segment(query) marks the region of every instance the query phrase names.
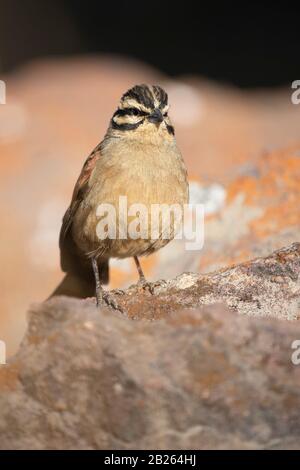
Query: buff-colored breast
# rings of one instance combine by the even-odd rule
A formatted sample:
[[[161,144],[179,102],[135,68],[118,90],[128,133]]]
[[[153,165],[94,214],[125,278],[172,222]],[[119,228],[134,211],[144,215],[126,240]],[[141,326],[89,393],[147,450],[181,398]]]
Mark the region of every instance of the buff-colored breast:
[[[139,256],[151,253],[165,245],[169,240],[164,239],[152,240],[151,234],[155,228],[151,224],[152,220],[150,215],[151,205],[156,204],[178,204],[182,206],[188,202],[188,185],[185,165],[174,139],[165,139],[157,135],[156,139],[149,139],[148,142],[138,140],[114,139],[106,147],[97,163],[89,182],[89,191],[76,213],[73,224],[73,237],[80,251],[86,254],[96,253],[100,258]],[[144,239],[133,239],[99,240],[96,230],[99,219],[97,215],[97,209],[100,204],[111,204],[116,210],[116,220],[117,230],[120,223],[118,215],[120,196],[126,196],[128,207],[134,204],[144,204],[149,210],[148,227],[148,236]],[[171,227],[170,233],[174,235],[174,227]]]

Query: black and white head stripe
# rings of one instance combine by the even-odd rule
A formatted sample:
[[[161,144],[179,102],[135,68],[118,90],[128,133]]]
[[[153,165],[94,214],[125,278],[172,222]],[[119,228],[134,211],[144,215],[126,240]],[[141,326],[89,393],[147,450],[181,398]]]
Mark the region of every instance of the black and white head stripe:
[[[125,105],[133,100],[143,107],[149,110],[153,110],[156,106],[157,107],[163,108],[168,105],[168,96],[166,92],[162,88],[158,86],[151,86],[143,84],[144,85],[137,85],[132,88],[125,93],[122,97],[121,102]]]
[[[142,84],[144,85],[137,85],[127,91],[122,97],[119,106],[112,119],[112,128],[120,130],[133,130],[138,128],[151,114],[155,110],[159,110],[164,118],[168,132],[174,134],[174,130],[169,120],[167,115],[169,107],[168,104],[168,94],[159,86],[152,86]]]

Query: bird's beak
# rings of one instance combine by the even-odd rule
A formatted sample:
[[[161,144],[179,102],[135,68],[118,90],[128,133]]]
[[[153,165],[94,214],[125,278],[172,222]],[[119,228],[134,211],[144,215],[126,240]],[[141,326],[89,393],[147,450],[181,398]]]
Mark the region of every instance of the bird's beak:
[[[158,124],[162,122],[163,120],[163,116],[160,110],[159,109],[155,109],[148,118],[148,120],[152,123]]]

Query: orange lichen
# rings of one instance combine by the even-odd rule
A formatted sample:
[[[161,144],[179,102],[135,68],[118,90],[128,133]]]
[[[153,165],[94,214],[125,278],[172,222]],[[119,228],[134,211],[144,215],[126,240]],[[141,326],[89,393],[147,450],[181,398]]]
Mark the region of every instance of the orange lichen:
[[[237,195],[241,193],[245,196],[245,204],[262,208],[264,211],[263,215],[251,222],[249,226],[255,235],[259,237],[263,237],[275,234],[282,229],[300,225],[300,212],[297,207],[300,201],[300,160],[299,156],[300,146],[281,151],[275,151],[269,154],[264,154],[260,162],[257,167],[259,177],[244,177],[237,180],[228,188],[228,203],[232,202]]]

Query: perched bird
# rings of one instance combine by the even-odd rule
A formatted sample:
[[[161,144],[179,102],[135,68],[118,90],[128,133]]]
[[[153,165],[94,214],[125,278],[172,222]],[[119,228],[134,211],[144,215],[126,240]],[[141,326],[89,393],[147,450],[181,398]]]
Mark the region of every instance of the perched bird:
[[[119,105],[112,118],[103,141],[95,148],[87,159],[75,186],[71,202],[64,216],[60,236],[61,268],[68,274],[52,295],[62,294],[83,297],[92,296],[96,290],[97,306],[104,300],[108,303],[115,304],[109,293],[103,290],[102,285],[109,281],[109,259],[133,257],[137,267],[141,284],[146,282],[138,257],[153,253],[165,245],[174,237],[175,226],[171,227],[169,238],[164,238],[161,231],[156,239],[151,238],[151,219],[148,223],[148,236],[142,238],[130,237],[119,239],[99,239],[96,228],[98,223],[97,208],[100,204],[110,204],[117,209],[119,205],[119,196],[127,196],[128,206],[135,203],[144,204],[148,209],[153,204],[178,204],[182,206],[188,202],[188,187],[186,167],[175,141],[174,130],[168,115],[168,95],[160,86],[138,85],[130,89],[122,96]],[[121,223],[117,216],[116,225]]]

